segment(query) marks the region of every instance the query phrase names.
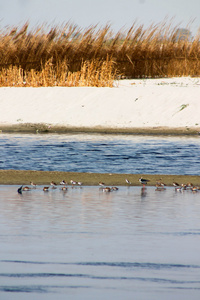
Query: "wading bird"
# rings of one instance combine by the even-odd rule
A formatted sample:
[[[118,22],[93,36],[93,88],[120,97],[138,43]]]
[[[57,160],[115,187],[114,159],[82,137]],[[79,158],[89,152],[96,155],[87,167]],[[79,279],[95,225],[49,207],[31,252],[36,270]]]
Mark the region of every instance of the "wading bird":
[[[129,185],[131,185],[131,182],[127,179],[125,179],[126,183]]]
[[[45,187],[44,186],[43,191],[47,192],[49,189],[49,187]]]
[[[177,187],[180,186],[177,182],[173,182],[173,186]]]
[[[19,194],[22,194],[23,186],[23,185],[19,188],[17,189],[19,190],[17,190]]]
[[[60,183],[60,185],[67,185],[67,181],[66,183],[65,180],[62,180]]]
[[[35,189],[37,185],[33,182],[31,180],[30,184],[31,184]]]
[[[145,179],[142,177],[140,179],[139,177],[139,181],[143,186],[147,185],[147,183],[151,180]]]
[[[30,187],[26,186],[24,188],[23,186],[23,191],[30,191],[32,189]]]

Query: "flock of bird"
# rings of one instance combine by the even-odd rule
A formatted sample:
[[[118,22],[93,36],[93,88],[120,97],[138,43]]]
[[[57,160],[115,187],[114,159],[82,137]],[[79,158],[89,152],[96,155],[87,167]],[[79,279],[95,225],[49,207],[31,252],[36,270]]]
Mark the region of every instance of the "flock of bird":
[[[18,188],[18,190],[17,190],[19,194],[22,194],[23,191],[29,191],[33,188],[35,188],[38,186],[33,182],[31,181],[30,183],[31,187],[27,186],[23,186],[23,185]],[[48,192],[51,186],[52,189],[57,189],[58,184],[56,183],[53,181],[52,180],[49,186],[44,186],[43,189],[44,192]],[[61,186],[62,186],[61,190],[66,191],[67,191],[68,187],[67,188],[68,183],[64,180],[62,180],[59,184]],[[78,181],[78,182],[71,180],[70,183],[73,188],[75,185],[82,186],[82,182]]]
[[[64,180],[63,180],[58,184],[53,181],[52,180],[49,186],[44,186],[43,189],[44,192],[48,192],[51,186],[52,189],[57,189],[58,185],[63,187],[60,189],[67,192],[68,187],[68,183]],[[29,191],[32,189],[37,187],[37,185],[33,182],[31,181],[30,183],[31,187],[29,186],[20,186],[17,191],[20,195],[24,191]],[[103,192],[108,192],[117,191],[118,189],[119,188],[115,186],[109,187],[104,185],[106,184],[102,182],[99,182],[99,186],[100,186]],[[82,187],[82,182],[78,181],[70,180],[70,184],[72,188],[76,186]],[[140,179],[139,177],[139,182],[144,186],[150,181],[141,177]],[[131,185],[131,182],[127,179],[125,179],[125,182],[129,185]]]
[[[197,192],[200,188],[199,186],[195,186],[191,183],[183,184],[178,184],[177,182],[173,182],[173,187],[174,185],[176,192],[181,192],[185,190],[190,190],[194,192]],[[58,184],[53,181],[52,180],[49,186],[44,186],[43,189],[44,192],[48,192],[50,190],[50,186],[53,189],[57,189],[58,185],[62,186],[61,189],[63,191],[67,191],[68,189],[68,183],[64,180],[63,180]],[[103,192],[108,192],[117,191],[119,187],[114,186],[110,187],[106,186],[104,182],[99,182],[99,185]],[[17,191],[20,195],[24,191],[29,191],[37,186],[34,182],[30,182],[31,187],[27,186],[20,186]],[[165,189],[166,184],[165,184],[160,180],[156,182],[156,190],[165,190],[166,188]],[[78,181],[70,180],[70,184],[73,189],[76,186],[82,187],[82,182]],[[140,177],[139,181],[142,185],[144,189],[150,180]],[[126,184],[131,187],[132,183],[127,179],[125,179]]]
[[[173,182],[173,186],[174,186],[176,191],[178,192],[182,192],[186,190],[191,190],[192,192],[196,192],[200,190],[200,187],[198,186],[196,186],[189,182],[186,184],[178,184],[177,182]]]

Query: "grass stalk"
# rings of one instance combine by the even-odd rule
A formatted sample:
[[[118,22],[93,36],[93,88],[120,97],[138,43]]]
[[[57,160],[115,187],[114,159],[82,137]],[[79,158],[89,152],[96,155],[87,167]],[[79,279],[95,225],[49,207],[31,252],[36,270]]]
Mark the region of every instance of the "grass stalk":
[[[123,74],[124,77],[132,78],[186,76],[200,76],[200,30],[194,37],[188,36],[184,38],[180,34],[178,26],[173,26],[165,20],[157,25],[152,24],[146,30],[143,25],[138,25],[135,23],[126,31],[120,31],[114,34],[109,24],[102,28],[98,29],[97,25],[82,29],[68,22],[63,27],[53,26],[50,27],[43,25],[29,31],[29,24],[25,23],[22,27],[8,27],[0,30],[0,86],[52,86],[56,85],[71,86],[112,86],[112,81],[117,74]]]

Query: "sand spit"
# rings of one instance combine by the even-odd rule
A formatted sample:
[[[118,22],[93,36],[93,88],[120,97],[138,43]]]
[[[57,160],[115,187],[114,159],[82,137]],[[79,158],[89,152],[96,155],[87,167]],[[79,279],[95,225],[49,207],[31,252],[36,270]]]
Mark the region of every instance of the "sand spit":
[[[167,186],[172,186],[173,182],[175,181],[182,185],[182,183],[186,184],[189,182],[195,185],[200,185],[200,176],[180,175],[166,175],[134,174],[128,174],[88,173],[67,172],[47,171],[34,171],[12,170],[0,170],[0,185],[30,185],[31,180],[38,185],[50,185],[51,180],[59,184],[64,179],[70,186],[70,180],[79,181],[83,182],[83,186],[98,186],[99,182],[104,182],[106,186],[128,186],[125,180],[127,179],[131,182],[131,186],[136,186],[141,185],[139,179],[141,176],[150,180],[148,183],[148,186],[156,186],[156,181],[160,180],[164,182]]]
[[[30,123],[25,124],[7,125],[0,125],[0,133],[37,133],[45,134],[52,133],[64,134],[73,133],[89,133],[94,134],[92,133],[107,134],[124,134],[143,135],[141,134],[150,135],[190,135],[200,135],[200,128],[188,127],[183,127],[179,128],[173,127],[159,127],[137,128],[138,127],[130,128],[122,128],[104,127],[100,126],[94,127],[81,127],[61,126],[53,125],[49,126],[45,124],[40,123],[36,124]]]

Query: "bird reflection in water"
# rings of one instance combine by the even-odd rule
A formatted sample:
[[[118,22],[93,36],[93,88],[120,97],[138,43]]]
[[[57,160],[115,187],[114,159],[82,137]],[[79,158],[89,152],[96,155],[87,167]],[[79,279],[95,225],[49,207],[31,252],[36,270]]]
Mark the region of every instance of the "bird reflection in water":
[[[144,185],[141,189],[141,197],[146,197],[147,192],[145,191],[147,190],[145,186]]]

